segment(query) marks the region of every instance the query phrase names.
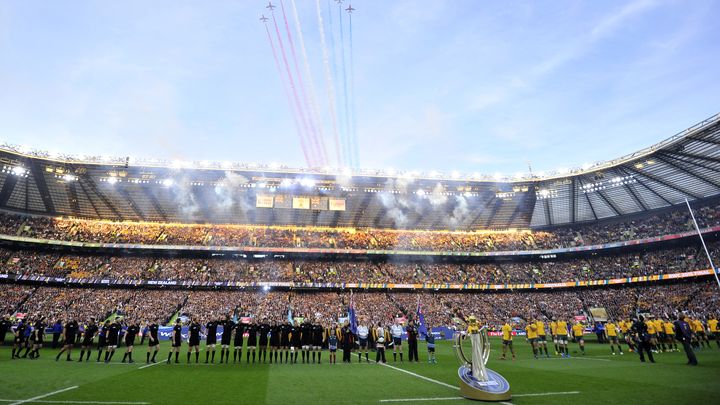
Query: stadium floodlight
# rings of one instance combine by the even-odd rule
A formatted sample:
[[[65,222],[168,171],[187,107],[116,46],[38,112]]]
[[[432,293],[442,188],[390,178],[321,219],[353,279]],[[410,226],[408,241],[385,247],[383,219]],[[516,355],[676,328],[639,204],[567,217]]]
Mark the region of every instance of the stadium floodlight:
[[[171,167],[175,169],[179,169],[183,167],[184,166],[184,162],[180,160],[173,160],[171,164]]]
[[[110,184],[115,184],[120,180],[116,177],[112,176],[107,179],[107,182]]]
[[[548,197],[549,193],[549,190],[545,189],[541,189],[540,191],[539,189],[539,195],[543,198],[544,198]]]
[[[300,180],[300,184],[305,187],[311,188],[315,186],[316,182],[314,179],[308,178],[304,178]]]
[[[292,186],[292,180],[286,178],[281,181],[280,186],[282,188],[288,188]]]
[[[268,285],[264,285],[263,287],[263,291],[265,292],[269,292],[271,289],[272,288]]]
[[[22,176],[26,174],[28,170],[23,167],[19,166],[16,166],[12,168],[12,173],[17,176]]]
[[[163,180],[162,183],[165,187],[169,187],[173,185],[174,184],[174,180],[169,178]]]
[[[348,177],[352,175],[352,170],[349,168],[344,168],[342,169],[342,173],[344,176],[348,176]]]
[[[66,174],[63,176],[63,180],[67,182],[72,182],[77,180],[77,177],[74,175],[70,174]]]
[[[426,194],[425,190],[421,189],[420,189],[416,191],[416,194],[419,196],[424,196]]]
[[[257,188],[265,188],[267,185],[267,183],[265,182],[258,182],[257,184]]]
[[[501,173],[497,172],[493,175],[493,178],[497,181],[501,180],[503,176],[502,175]]]

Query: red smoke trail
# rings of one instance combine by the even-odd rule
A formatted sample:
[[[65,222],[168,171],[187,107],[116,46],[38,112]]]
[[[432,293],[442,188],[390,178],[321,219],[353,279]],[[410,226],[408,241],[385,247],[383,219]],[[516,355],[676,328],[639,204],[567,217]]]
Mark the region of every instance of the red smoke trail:
[[[284,47],[281,34],[275,18],[274,13],[272,13],[272,18],[274,25],[286,73],[288,77],[294,100],[299,117],[304,130],[304,137],[308,136],[309,130],[299,99],[299,98],[291,72]],[[314,167],[316,162],[311,149],[309,153],[311,160],[311,167]]]
[[[285,81],[282,76],[282,71],[275,46],[267,24],[266,22],[265,26],[268,39],[273,55],[275,63],[278,73],[280,76],[282,86],[289,104],[290,109],[292,110],[294,123],[295,123],[296,129],[300,137],[301,146],[306,163],[309,167],[313,166],[308,155],[307,150],[299,121],[291,100],[290,92]]]
[[[299,65],[295,50],[295,46],[284,7],[284,2],[281,0],[280,3],[284,22],[292,58],[294,64],[295,72],[300,92],[301,99],[304,103],[303,107],[307,114],[307,120],[310,131],[309,136],[312,149],[313,148],[319,159],[318,164],[324,167],[326,160],[324,149],[320,147],[318,140],[318,132],[317,127],[312,116],[307,94],[305,88],[304,81],[300,72]]]

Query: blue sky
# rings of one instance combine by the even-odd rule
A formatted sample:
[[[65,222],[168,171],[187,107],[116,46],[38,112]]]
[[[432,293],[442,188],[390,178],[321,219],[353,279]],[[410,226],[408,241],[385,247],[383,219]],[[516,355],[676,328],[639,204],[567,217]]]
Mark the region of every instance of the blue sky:
[[[536,172],[615,158],[654,143],[720,111],[719,2],[698,0],[572,1],[360,1],[352,2],[354,94],[347,101],[354,105],[359,163],[361,167],[513,174],[525,170],[529,161]],[[0,11],[0,140],[50,151],[82,154],[252,162],[281,162],[295,167],[306,166],[284,85],[288,79],[277,70],[260,14],[268,14],[263,1],[126,1],[122,2],[3,0]],[[296,0],[310,71],[303,80],[315,83],[318,115],[330,157],[335,155],[315,0]],[[338,19],[333,25],[336,71],[341,70]],[[347,21],[344,16],[346,69],[350,69]],[[338,90],[336,107],[342,115],[345,99]],[[291,0],[284,0],[294,35]],[[336,5],[319,0],[323,14]],[[343,88],[339,73],[333,76],[335,90]],[[326,41],[331,31],[325,13]],[[302,59],[296,34],[296,55]],[[282,30],[282,15],[275,11]]]

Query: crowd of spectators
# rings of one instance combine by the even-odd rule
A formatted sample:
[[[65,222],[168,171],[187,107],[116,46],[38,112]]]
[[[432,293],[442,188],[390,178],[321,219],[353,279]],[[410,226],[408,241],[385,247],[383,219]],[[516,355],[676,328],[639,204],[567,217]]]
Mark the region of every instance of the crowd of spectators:
[[[206,259],[184,258],[154,258],[130,256],[65,255],[57,253],[44,253],[31,250],[14,250],[0,249],[0,274],[11,274],[86,279],[109,278],[120,280],[173,280],[207,282],[262,282],[327,283],[364,283],[439,284],[443,283],[464,284],[514,284],[582,281],[668,274],[705,269],[709,267],[701,246],[691,246],[606,255],[594,255],[572,258],[555,258],[538,261],[512,261],[473,263],[439,263],[429,260],[417,262],[383,261],[331,261],[323,260],[249,259],[231,255]],[[708,244],[713,256],[720,254],[720,241]]]
[[[639,218],[623,218],[583,225],[560,227],[542,231],[485,231],[463,232],[337,228],[290,227],[236,225],[205,225],[123,222],[30,216],[8,213],[0,213],[0,233],[5,234],[68,241],[146,244],[257,247],[293,247],[350,249],[464,251],[505,251],[561,248],[639,239],[694,230],[689,212],[682,206],[675,210],[647,215]],[[720,204],[712,202],[696,208],[696,217],[701,228],[720,226]]]
[[[465,316],[474,315],[484,324],[499,325],[511,319],[571,319],[575,316],[588,314],[590,308],[604,307],[612,319],[628,319],[640,312],[649,312],[655,316],[670,317],[681,311],[694,316],[702,316],[720,312],[720,303],[714,281],[612,288],[604,287],[542,291],[429,293],[425,292],[355,292],[213,291],[190,291],[133,289],[89,289],[42,287],[37,288],[13,285],[0,285],[0,300],[3,304],[3,314],[26,313],[32,316],[43,316],[47,319],[74,319],[86,322],[91,316],[101,321],[113,314],[140,321],[158,321],[164,325],[176,314],[195,318],[203,322],[212,319],[221,319],[226,316],[245,317],[281,322],[285,322],[288,316],[307,318],[327,323],[348,315],[348,308],[352,305],[361,323],[389,324],[401,317],[415,318],[419,305],[428,326],[456,326]]]

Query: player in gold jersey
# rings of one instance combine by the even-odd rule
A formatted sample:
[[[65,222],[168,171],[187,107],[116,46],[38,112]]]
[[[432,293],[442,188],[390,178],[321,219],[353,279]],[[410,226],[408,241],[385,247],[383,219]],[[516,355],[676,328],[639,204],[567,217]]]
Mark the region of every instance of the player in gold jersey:
[[[668,351],[679,351],[677,345],[675,337],[674,324],[670,320],[666,319],[663,323],[663,327],[666,338],[666,341],[668,345]]]
[[[554,345],[555,350],[555,354],[557,357],[560,353],[559,347],[556,330],[557,330],[557,323],[554,319],[550,324],[551,335]]]
[[[525,328],[527,341],[531,344],[533,355],[535,359],[538,359],[537,352],[537,344],[538,334],[537,327],[536,323],[533,321],[529,323]]]
[[[574,341],[578,343],[581,351],[582,355],[585,355],[584,338],[584,325],[578,320],[572,327]]]
[[[558,318],[556,325],[556,342],[559,347],[560,352],[563,357],[570,357],[567,346],[568,338],[568,332],[567,323],[563,318]]]
[[[537,345],[540,352],[539,354],[542,355],[542,350],[544,350],[545,356],[549,358],[547,347],[547,340],[546,336],[545,323],[541,320],[538,319],[535,321],[538,335],[538,343]]]
[[[510,325],[510,320],[503,325],[502,329],[502,337],[503,343],[502,356],[499,360],[505,360],[506,356],[507,349],[509,348],[512,355],[512,359],[515,360],[516,357],[514,351],[512,341],[513,337],[512,332],[513,328]]]
[[[605,326],[605,330],[607,337],[610,344],[612,355],[616,355],[615,348],[614,346],[617,345],[620,355],[624,354],[618,338],[618,328],[612,320],[609,320]]]
[[[711,316],[707,323],[710,335],[715,340],[718,347],[719,349],[720,347],[720,331],[718,328],[718,320],[716,316]]]

